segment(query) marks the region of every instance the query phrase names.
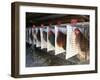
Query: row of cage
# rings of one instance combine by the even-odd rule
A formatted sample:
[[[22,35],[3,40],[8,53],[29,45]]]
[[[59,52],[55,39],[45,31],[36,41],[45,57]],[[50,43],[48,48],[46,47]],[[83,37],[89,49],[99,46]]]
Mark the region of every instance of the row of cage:
[[[70,58],[78,54],[80,54],[86,57],[88,56],[89,52],[89,22],[81,22],[83,23],[78,23],[74,25],[69,24],[53,25],[48,26],[36,27],[26,28],[26,42],[33,45],[34,46],[41,49],[42,51],[42,49],[46,49],[48,51],[46,52],[54,51],[55,55],[61,54],[62,53],[66,53],[66,59]]]

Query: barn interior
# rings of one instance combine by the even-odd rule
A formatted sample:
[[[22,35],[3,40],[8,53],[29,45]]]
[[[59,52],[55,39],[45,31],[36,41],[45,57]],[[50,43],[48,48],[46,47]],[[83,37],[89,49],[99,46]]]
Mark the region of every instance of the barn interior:
[[[43,66],[55,66],[66,65],[70,65],[79,64],[72,61],[74,61],[78,62],[78,59],[74,58],[72,58],[68,60],[64,59],[65,58],[64,53],[63,53],[59,55],[55,56],[52,51],[47,54],[46,50],[42,50],[38,48],[37,48],[33,45],[26,42],[26,67],[33,67],[40,66],[38,67]],[[37,27],[41,27],[41,25],[46,26],[54,25],[65,24],[72,24],[72,22],[71,22],[73,19],[76,20],[76,23],[85,22],[89,22],[89,15],[80,15],[64,14],[58,14],[54,13],[56,14],[46,13],[36,13],[26,12],[26,29],[28,28],[32,28],[34,24],[36,28]],[[85,64],[87,64],[90,62],[85,62]],[[84,64],[83,62],[82,64]]]

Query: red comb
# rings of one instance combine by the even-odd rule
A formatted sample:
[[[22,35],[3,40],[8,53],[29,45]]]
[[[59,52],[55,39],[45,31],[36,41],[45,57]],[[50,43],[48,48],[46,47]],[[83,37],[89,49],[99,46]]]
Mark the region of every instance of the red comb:
[[[80,32],[81,31],[77,28],[73,31],[75,31],[75,34],[79,34]]]

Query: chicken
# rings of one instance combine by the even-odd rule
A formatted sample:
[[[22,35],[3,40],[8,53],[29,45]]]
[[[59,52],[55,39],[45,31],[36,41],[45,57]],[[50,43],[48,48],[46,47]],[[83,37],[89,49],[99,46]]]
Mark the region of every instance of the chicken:
[[[65,34],[60,31],[58,31],[57,41],[57,45],[60,47],[62,47],[65,51],[66,47],[66,34]]]
[[[38,29],[37,36],[37,40],[41,42],[40,30],[41,29]]]
[[[48,38],[50,42],[54,47],[55,45],[55,34],[50,30],[48,34]]]
[[[72,39],[73,41],[72,42],[73,46],[72,44],[73,48],[73,49],[77,50],[78,54],[78,56],[77,56],[79,60],[84,61],[89,60],[89,40],[87,40],[80,30],[77,28],[73,31],[72,35]]]
[[[47,42],[47,32],[43,31],[43,37],[46,42]]]

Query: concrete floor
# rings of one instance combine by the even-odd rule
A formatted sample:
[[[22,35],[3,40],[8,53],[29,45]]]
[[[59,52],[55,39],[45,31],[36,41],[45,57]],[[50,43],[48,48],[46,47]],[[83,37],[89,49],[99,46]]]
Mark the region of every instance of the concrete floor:
[[[52,52],[48,52],[47,54],[46,49],[42,50],[38,48],[36,48],[33,46],[30,47],[27,47],[26,50],[26,67],[33,67],[48,66],[56,66],[65,65],[69,65],[84,64],[89,64],[89,61],[84,62],[80,62],[75,55],[74,57],[73,57],[67,60],[65,58],[65,53],[61,53],[61,54],[55,56],[53,50]]]

